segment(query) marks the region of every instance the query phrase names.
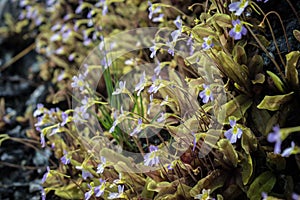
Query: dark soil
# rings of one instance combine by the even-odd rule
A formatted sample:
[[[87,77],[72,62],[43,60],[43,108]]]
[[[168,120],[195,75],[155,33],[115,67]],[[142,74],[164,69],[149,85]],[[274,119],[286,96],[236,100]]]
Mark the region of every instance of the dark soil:
[[[51,151],[48,149],[41,149],[39,142],[33,143],[26,141],[28,138],[28,130],[33,129],[32,124],[29,119],[24,122],[17,121],[17,116],[24,116],[27,111],[34,110],[37,103],[43,102],[52,84],[44,82],[38,78],[39,67],[40,63],[37,61],[35,52],[33,50],[17,62],[5,69],[0,67],[0,99],[5,100],[5,105],[3,109],[0,103],[0,134],[8,134],[10,137],[22,139],[19,141],[5,140],[0,147],[0,199],[4,200],[13,199],[40,199],[41,179],[51,156]],[[299,22],[289,5],[286,1],[271,0],[262,7],[267,11],[276,10],[280,15],[286,28],[287,36],[291,50],[300,50],[300,43],[294,37],[292,33],[294,29],[300,30]],[[0,66],[1,66],[31,44],[35,40],[23,40],[21,35],[15,35],[8,38],[0,38]],[[270,15],[270,20],[281,54],[285,55],[288,51],[280,22],[275,15]],[[0,8],[0,25],[3,25],[3,10],[10,9],[10,12],[17,12],[14,7],[10,5],[9,8]],[[276,57],[278,53],[273,42],[267,49]],[[300,2],[295,0],[291,0],[295,7],[296,12],[300,10]],[[268,67],[271,65],[269,60],[265,55],[265,63]],[[266,31],[266,35],[270,41],[273,37]],[[35,138],[38,139],[37,133]]]

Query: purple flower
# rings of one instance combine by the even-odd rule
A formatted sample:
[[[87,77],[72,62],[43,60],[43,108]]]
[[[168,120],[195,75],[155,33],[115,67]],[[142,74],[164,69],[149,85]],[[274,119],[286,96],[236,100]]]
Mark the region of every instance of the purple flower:
[[[155,7],[155,9],[153,5],[149,0],[148,3],[149,9],[148,7],[149,15],[148,16],[151,21],[152,18],[154,13],[155,14],[160,13],[162,11],[161,8],[162,7]]]
[[[79,76],[75,76],[72,78],[73,82],[71,84],[72,88],[79,88],[81,92],[82,91],[83,91],[85,83],[84,79],[86,78],[81,74],[77,75]]]
[[[60,29],[61,29],[61,24],[56,24],[51,27],[51,31],[55,32],[56,31]]]
[[[101,164],[99,164],[97,168],[97,172],[98,174],[102,174],[104,170],[106,163],[106,158],[102,156],[101,157]]]
[[[295,149],[295,144],[292,140],[291,145],[292,146],[284,150],[282,154],[281,153],[282,157],[289,157],[291,154],[291,152],[292,154]]]
[[[173,22],[180,31],[182,28],[182,21],[179,15],[178,17],[177,15],[176,20],[173,21]]]
[[[208,103],[209,100],[213,101],[214,100],[212,91],[211,90],[209,86],[210,85],[203,84],[203,86],[204,90],[199,93],[199,97],[201,98],[203,103]]]
[[[267,200],[268,196],[267,193],[263,192],[261,193],[262,199],[263,200]]]
[[[154,57],[156,54],[157,50],[156,46],[153,46],[148,49],[151,51],[150,58],[154,58]]]
[[[83,169],[82,170],[82,177],[85,181],[88,177],[93,178],[93,176],[90,172]]]
[[[108,199],[112,199],[121,198],[124,192],[124,185],[120,186],[122,185],[118,185],[118,192],[116,193],[110,193],[108,197]]]
[[[176,41],[177,39],[180,35],[182,31],[182,19],[181,21],[180,16],[177,16],[176,20],[173,21],[176,26],[178,30],[173,31],[171,34],[173,41]]]
[[[66,165],[70,163],[70,158],[69,160],[67,151],[64,150],[64,156],[60,158],[62,159],[60,159],[63,164]]]
[[[84,7],[82,3],[76,8],[75,12],[76,14],[80,14],[82,11]]]
[[[60,41],[62,38],[60,34],[58,33],[53,34],[50,38],[50,41],[53,42]]]
[[[193,146],[192,151],[195,151],[195,149],[197,145],[197,139],[194,132],[192,132],[193,138]]]
[[[161,71],[161,69],[160,62],[158,62],[156,67],[154,68],[154,72],[156,76],[160,76],[159,75]]]
[[[241,129],[237,127],[236,122],[237,121],[233,120],[230,119],[229,121],[232,128],[228,130],[224,133],[225,137],[231,142],[229,143],[236,143],[237,139],[240,139],[242,135],[242,133],[243,133]]]
[[[47,169],[47,170],[43,176],[43,177],[41,181],[42,184],[45,183],[46,180],[50,172],[50,169],[48,165],[46,169]]]
[[[99,2],[94,5],[99,8],[100,7],[102,7],[102,14],[103,16],[107,14],[108,12],[108,8],[106,0],[99,0]]]
[[[61,47],[57,49],[56,48],[55,53],[58,55],[63,55],[65,52],[65,48],[63,47]]]
[[[164,13],[163,15],[161,12],[161,15],[160,13],[158,17],[155,17],[151,20],[154,22],[163,22]]]
[[[174,47],[175,44],[173,40],[173,42],[167,41],[166,44],[168,48],[169,46],[168,53],[174,57],[175,51],[175,45]]]
[[[144,159],[144,164],[147,166],[153,166],[158,164],[159,162],[159,157],[157,155],[158,148],[156,146],[150,145],[149,149],[150,153],[145,154]]]
[[[37,109],[34,111],[33,116],[36,117],[42,114],[44,114],[45,109],[43,104],[39,103],[37,105]]]
[[[138,124],[136,128],[134,129],[132,133],[130,133],[130,136],[132,136],[137,134],[141,132],[142,130],[142,120],[140,117],[138,120]]]
[[[268,137],[267,138],[268,142],[272,143],[275,142],[277,143],[275,143],[274,152],[276,154],[280,154],[281,150],[281,145],[282,141],[281,138],[280,129],[278,125],[277,125],[273,127],[273,132],[269,133]]]
[[[231,21],[233,26],[234,26],[229,32],[230,37],[234,38],[234,40],[238,40],[242,38],[242,35],[246,35],[247,33],[247,29],[244,27],[239,19]]]
[[[89,118],[89,114],[88,114],[86,109],[85,106],[79,106],[81,107],[76,107],[74,111],[73,119],[75,123],[80,122],[81,122],[88,119]]]
[[[41,198],[42,200],[46,200],[46,194],[44,189],[43,188],[42,186],[41,188]]]
[[[92,186],[91,188],[90,184],[87,184],[90,189],[89,191],[85,193],[85,200],[91,199],[89,198],[91,197],[93,193]]]
[[[161,83],[161,78],[160,76],[158,80],[155,75],[154,77],[153,75],[152,79],[153,83],[152,84],[148,90],[148,91],[150,94],[153,93],[157,93],[157,92],[163,85]]]
[[[47,6],[51,6],[56,3],[56,0],[46,0],[46,4]]]
[[[263,0],[257,0],[257,2],[261,2]],[[268,2],[268,0],[264,0],[264,3]]]
[[[292,193],[292,200],[299,200],[300,199],[300,195],[296,194],[297,193]]]
[[[194,197],[195,199],[206,200],[214,200],[214,198],[211,198],[210,195],[211,190],[209,189],[202,189],[202,190],[201,194],[199,194]]]
[[[87,109],[89,105],[91,103],[92,103],[90,98],[86,96],[85,95],[81,101],[82,105],[86,107]]]
[[[110,128],[109,133],[113,133],[115,129],[116,125],[117,127],[118,122],[116,119],[113,123],[112,127]]]
[[[63,126],[68,122],[68,114],[64,112],[61,113],[62,121],[60,125]]]
[[[236,13],[233,13],[237,16],[240,16],[247,6],[248,6],[249,2],[246,0],[242,0],[238,2],[234,2],[230,4],[229,5],[229,11],[234,12]]]
[[[43,149],[46,145],[45,138],[43,133],[40,133],[40,142],[42,146]]]
[[[100,180],[100,185],[95,187],[94,190],[95,196],[98,197],[102,196],[103,192],[104,194],[105,187],[105,183],[106,181],[101,178],[100,178],[99,182]]]
[[[81,166],[76,166],[75,168],[82,171],[82,177],[85,181],[88,177],[93,178],[93,175],[88,171],[82,168],[84,167]]]
[[[165,121],[165,114],[163,111],[161,114],[160,112],[160,116],[156,121],[159,123],[161,123]]]
[[[90,46],[88,45],[92,44],[92,40],[89,38],[88,38],[84,40],[83,45],[86,46]]]
[[[213,47],[214,45],[212,39],[214,39],[210,36],[206,37],[203,38],[204,41],[202,45],[202,48],[205,50],[207,50]]]
[[[105,68],[103,69],[106,69],[110,66],[112,62],[110,58],[105,54],[105,55],[101,61],[100,60],[100,64]]]
[[[29,1],[25,0],[20,0],[19,5],[20,7],[24,7],[28,5]]]
[[[135,90],[136,91],[138,91],[137,94],[138,97],[143,89],[144,89],[146,81],[146,76],[145,71],[144,71],[140,78],[140,80],[138,84],[136,85]]]
[[[119,84],[119,88],[115,88],[117,89],[111,94],[114,95],[121,94],[123,91],[124,93],[124,91],[126,88],[126,81],[122,82],[124,81],[120,81]]]

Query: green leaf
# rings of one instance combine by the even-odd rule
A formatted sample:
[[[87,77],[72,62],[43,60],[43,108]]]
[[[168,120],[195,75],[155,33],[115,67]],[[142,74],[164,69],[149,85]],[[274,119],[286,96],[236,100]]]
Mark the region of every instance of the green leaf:
[[[274,154],[273,152],[269,152],[268,154],[267,152],[266,159],[266,163],[269,168],[278,170],[280,171],[285,169],[286,167],[286,162],[285,158],[284,158],[279,154]]]
[[[259,73],[255,75],[255,79],[251,81],[253,84],[263,84],[265,81],[265,75],[261,73]]]
[[[233,58],[235,62],[239,63],[240,65],[242,64],[246,64],[247,62],[247,57],[244,47],[243,47],[239,45],[235,45],[232,53],[233,54]]]
[[[267,135],[269,132],[270,131],[266,129],[266,125],[267,125],[271,117],[268,111],[266,110],[261,110],[257,108],[257,105],[253,105],[251,111],[251,118],[253,122],[255,127],[254,128],[258,130],[262,135],[267,136]]]
[[[203,38],[209,36],[214,36],[217,34],[212,30],[211,29],[211,28],[207,26],[208,27],[204,27],[203,25],[199,25],[195,26],[192,30],[192,34],[195,39],[199,41],[203,41]]]
[[[264,72],[263,71],[263,60],[262,56],[258,55],[253,55],[255,56],[251,57],[249,62],[248,67],[250,70],[250,75],[253,79],[254,78],[256,74]]]
[[[216,113],[217,115],[218,122],[223,124],[225,123],[229,123],[228,118],[229,116],[233,116],[235,117],[237,121],[243,117],[248,109],[252,104],[252,99],[245,95],[239,95],[225,104],[221,106],[219,113]]]
[[[182,183],[180,184],[178,184],[176,193],[175,194],[176,198],[177,196],[178,198],[175,199],[179,199],[179,197],[184,197],[187,199],[191,199],[192,198],[190,194],[191,193],[189,193],[192,188],[191,187],[186,185]]]
[[[262,192],[269,193],[272,189],[276,182],[276,178],[274,174],[272,172],[268,171],[267,171],[265,172],[264,172],[257,177],[250,186],[249,190],[247,191],[247,195],[250,200],[256,200],[261,199],[261,194]]]
[[[173,184],[165,181],[163,181],[158,183],[153,180],[149,182],[147,188],[149,191],[160,192],[162,189],[171,187],[172,185]]]
[[[243,149],[244,149],[247,154],[250,154],[251,151],[255,151],[257,148],[258,143],[256,138],[254,134],[252,132],[250,128],[246,128],[242,130],[244,131],[243,132],[241,141],[241,145]]]
[[[145,186],[144,187],[142,192],[141,197],[147,199],[153,199],[154,193],[154,191],[151,191],[147,189],[150,182],[152,182],[152,179],[148,177],[147,177]]]
[[[295,29],[294,31],[293,29],[293,34],[296,39],[300,42],[300,31]]]
[[[287,54],[286,57],[287,62],[285,68],[286,66],[285,75],[288,82],[292,87],[294,89],[298,88],[299,86],[298,72],[296,68],[300,54],[300,51],[294,51]]]
[[[55,195],[56,195],[64,199],[72,199],[70,200],[77,199],[82,199],[84,195],[83,194],[79,187],[75,184],[74,183],[70,183],[69,185],[58,188],[55,188]]]
[[[207,176],[198,181],[198,182],[190,191],[190,195],[193,197],[197,196],[196,195],[201,193],[203,189],[211,189],[211,192],[223,186],[227,177],[227,173],[225,173],[222,171],[218,169],[213,171]]]
[[[291,99],[294,93],[295,92],[290,92],[290,93],[282,95],[269,96],[265,96],[264,98],[257,107],[257,108],[262,109],[266,109],[271,111],[275,111],[280,109],[280,105],[281,106],[287,102]]]
[[[70,68],[69,67],[69,64],[64,60],[57,56],[53,55],[52,54],[51,59],[56,65],[57,65],[66,69]]]
[[[236,62],[228,55],[225,52],[221,51],[219,51],[217,56],[219,59],[220,65],[223,66],[224,70],[224,73],[232,80],[240,86],[244,88],[249,91],[250,89],[250,84],[249,73],[248,69],[245,65],[241,65]]]
[[[236,167],[238,162],[238,155],[233,146],[228,139],[222,139],[216,144],[218,145],[220,150],[223,155],[225,161],[229,161],[229,163]]]
[[[244,154],[245,158],[242,161],[241,165],[242,167],[242,180],[244,185],[246,185],[249,181],[252,175],[253,171],[253,164],[251,155],[247,153]]]
[[[207,23],[215,22],[215,23],[221,27],[227,28],[231,28],[232,26],[232,20],[230,16],[226,14],[218,13],[215,14],[211,17],[208,19],[207,18]]]
[[[284,93],[285,89],[283,82],[281,80],[277,75],[270,71],[266,71],[269,76],[270,76],[274,83],[274,84],[279,91],[283,93]]]

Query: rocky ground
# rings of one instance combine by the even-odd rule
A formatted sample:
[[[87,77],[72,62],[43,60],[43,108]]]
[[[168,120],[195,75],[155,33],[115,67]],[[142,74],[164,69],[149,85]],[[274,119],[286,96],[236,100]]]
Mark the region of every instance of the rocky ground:
[[[0,199],[4,200],[13,199],[40,199],[41,178],[51,158],[51,151],[48,149],[41,149],[38,139],[38,134],[32,131],[34,122],[32,121],[31,114],[37,103],[44,102],[47,94],[51,89],[51,83],[44,82],[38,77],[39,67],[42,61],[38,61],[35,51],[30,49],[31,44],[34,43],[34,39],[23,39],[22,35],[16,35],[6,38],[4,37],[0,38],[0,130]],[[292,50],[300,50],[300,43],[294,39],[292,32],[295,28],[300,30],[299,22],[296,16],[292,12],[287,1],[280,1],[270,0],[270,4],[265,9],[268,11],[274,10],[278,11],[282,18],[286,29],[288,39]],[[274,28],[274,31],[280,50],[283,54],[287,52],[287,48],[279,20],[275,15],[270,15],[271,23]],[[8,5],[8,1],[1,0],[0,7],[0,25],[2,26],[4,13],[7,9],[13,12],[18,12],[13,5]],[[29,48],[29,53],[22,56],[19,60],[8,66],[4,64],[9,62],[17,55],[24,50]],[[277,54],[274,43],[271,43],[268,50],[276,56]],[[300,10],[300,3],[295,0],[290,0],[294,4],[296,12]],[[3,140],[1,139],[8,135],[11,139]],[[265,64],[268,64],[268,59]],[[271,38],[269,33],[269,40]]]

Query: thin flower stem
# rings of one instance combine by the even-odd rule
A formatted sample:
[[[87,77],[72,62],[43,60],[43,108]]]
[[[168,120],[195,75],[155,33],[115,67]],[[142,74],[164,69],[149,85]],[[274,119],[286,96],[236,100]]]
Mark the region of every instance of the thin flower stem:
[[[287,47],[289,52],[291,51],[287,36],[285,28],[283,24],[283,22],[280,16],[277,12],[273,11],[271,11],[265,14],[263,12],[264,16],[264,17],[261,23],[264,23],[265,19],[266,20],[270,28],[271,33],[272,36],[275,44],[276,46],[277,51],[279,52],[279,50],[278,45],[275,39],[276,39],[274,35],[274,33],[271,27],[270,27],[270,23],[268,21],[267,16],[271,14],[275,14],[278,18],[282,27],[282,28],[286,42]],[[284,64],[283,58],[281,57],[280,57],[283,64]]]
[[[190,17],[183,12],[177,8],[171,5],[169,5],[161,3],[156,3],[152,5],[159,6],[169,8],[171,8],[175,10],[186,17],[186,18]]]
[[[286,80],[284,74],[283,74],[281,69],[280,68],[280,67],[273,57],[270,54],[264,46],[257,37],[248,25],[244,25],[246,26],[248,30],[254,38],[259,45],[260,47],[266,54],[273,63],[274,64],[282,79],[285,84],[286,82]]]

